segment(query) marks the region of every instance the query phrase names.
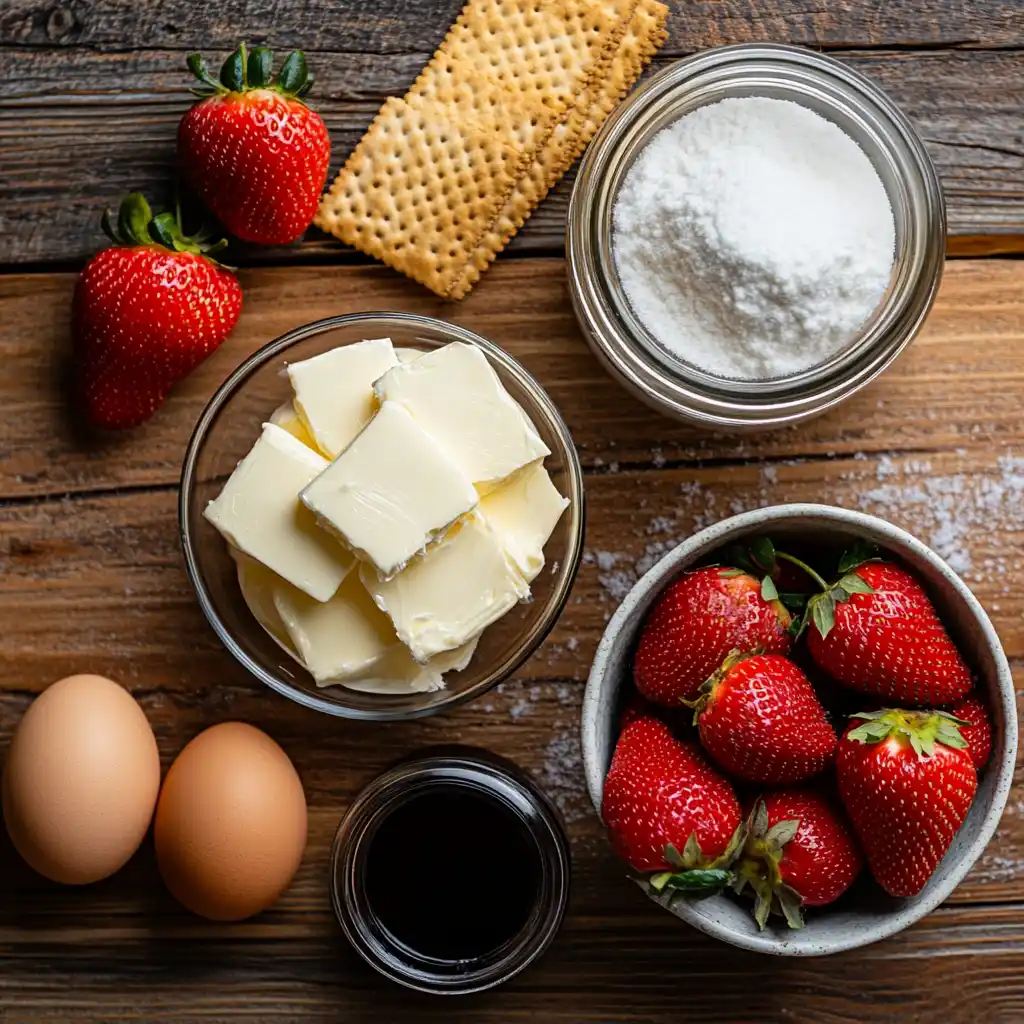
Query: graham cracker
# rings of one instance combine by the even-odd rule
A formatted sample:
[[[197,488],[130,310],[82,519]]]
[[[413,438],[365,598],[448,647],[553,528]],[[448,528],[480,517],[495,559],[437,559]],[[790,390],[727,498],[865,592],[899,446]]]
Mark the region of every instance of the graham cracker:
[[[557,127],[542,150],[524,171],[508,200],[471,255],[464,272],[454,284],[446,297],[456,300],[463,298],[479,279],[483,272],[526,221],[534,209],[580,155],[606,118],[635,83],[651,58],[667,37],[664,28],[669,9],[657,0],[639,0],[632,7],[623,25],[618,48],[592,79],[565,121]]]
[[[491,221],[513,187],[523,159],[523,150],[502,138],[488,126],[466,118],[455,121],[450,108],[422,98],[402,99],[389,97],[320,204],[315,220],[319,227],[401,271],[441,295],[450,289],[466,252],[473,250],[480,236],[478,225]]]
[[[603,119],[606,97],[633,84],[628,54],[649,43],[650,27],[636,17],[638,7],[662,8],[652,0],[469,0],[438,50],[404,99],[389,98],[322,200],[316,219],[318,226],[414,278],[441,295],[461,298],[585,145],[579,138]]]

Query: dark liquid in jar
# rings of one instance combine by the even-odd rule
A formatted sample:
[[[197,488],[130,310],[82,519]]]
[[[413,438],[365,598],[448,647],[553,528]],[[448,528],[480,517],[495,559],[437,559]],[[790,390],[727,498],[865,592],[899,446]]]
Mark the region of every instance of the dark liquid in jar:
[[[423,957],[447,962],[472,960],[489,954],[520,933],[534,908],[540,888],[540,853],[525,824],[498,800],[459,786],[441,786],[406,800],[387,816],[372,837],[366,863],[366,894],[372,914],[396,943]]]

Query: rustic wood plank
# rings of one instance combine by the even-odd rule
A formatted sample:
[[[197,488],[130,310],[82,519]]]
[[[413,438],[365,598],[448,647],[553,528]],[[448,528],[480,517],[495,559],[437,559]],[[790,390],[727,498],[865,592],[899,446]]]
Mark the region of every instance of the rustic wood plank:
[[[1023,907],[946,909],[884,944],[818,961],[761,957],[729,949],[686,928],[610,877],[605,877],[607,919],[584,915],[573,916],[544,960],[500,990],[457,1000],[428,999],[386,984],[355,958],[320,904],[316,913],[279,914],[272,923],[217,927],[179,920],[158,892],[145,903],[146,914],[164,913],[175,924],[161,937],[113,918],[100,932],[72,928],[44,930],[3,957],[0,997],[13,1020],[62,1020],[102,1020],[163,1021],[323,1020],[495,1024],[536,1020],[549,1024],[621,1022],[631,1024],[734,1024],[738,1021],[856,1024],[902,1020],[956,1024],[1015,1024],[1024,1012],[1018,973],[1024,952]],[[83,917],[109,913],[94,890],[77,894]]]
[[[191,99],[181,50],[155,46],[152,41],[165,38],[158,30],[140,37],[147,45],[123,50],[25,45],[16,33],[0,31],[0,75],[11,84],[0,106],[0,264],[82,261],[100,244],[97,213],[136,187],[165,202],[175,177],[175,126]],[[1020,251],[1024,211],[1024,152],[1021,133],[1024,28],[1014,37],[996,33],[1007,49],[928,50],[839,54],[883,85],[917,124],[939,168],[949,198],[950,252],[965,255],[978,250],[972,236],[996,236],[989,250]],[[428,58],[433,45],[408,35],[423,32],[423,20],[395,25],[388,52],[374,53],[336,43],[309,55],[317,71],[317,101],[332,134],[336,168],[361,136],[384,96],[404,92]],[[520,254],[561,251],[572,173],[541,206],[509,250]],[[655,66],[719,38],[731,42],[762,37],[771,21],[730,14],[710,36],[696,34],[678,24],[679,10],[694,11],[707,5],[683,4],[677,7],[672,40]],[[335,257],[346,249],[314,229],[303,243],[289,249],[240,247],[233,257],[242,263]],[[923,28],[909,37],[933,46],[938,24],[917,11]],[[788,35],[768,32],[767,38],[827,44],[825,27],[814,40],[795,30]],[[997,10],[978,20],[979,32],[990,23],[1011,32],[1011,22]],[[429,30],[441,38],[436,19]],[[208,46],[200,34],[191,43]]]
[[[118,487],[176,484],[185,443],[209,395],[239,361],[258,346],[305,321],[357,310],[400,309],[453,319],[498,342],[527,366],[548,390],[566,418],[589,471],[760,460],[835,459],[900,450],[924,454],[953,450],[1024,455],[1024,430],[1019,407],[1024,357],[1019,341],[1024,320],[1024,264],[1016,261],[956,261],[949,263],[938,302],[924,331],[901,361],[869,389],[839,410],[802,426],[756,437],[714,437],[663,418],[633,399],[604,373],[579,335],[565,288],[562,261],[518,260],[497,265],[464,304],[446,304],[387,269],[327,267],[247,270],[242,275],[246,304],[235,335],[174,393],[168,405],[149,423],[127,435],[100,439],[81,433],[68,418],[65,390],[71,275],[13,275],[0,277],[0,358],[5,369],[0,379],[0,499],[17,499]]]
[[[384,54],[434,49],[465,0],[336,0],[326,3],[298,0],[289,4],[286,18],[274,0],[223,0],[215,9],[180,0],[158,3],[108,0],[98,5],[71,1],[56,7],[38,0],[7,0],[0,18],[0,45],[71,48],[79,46],[112,51],[146,49],[158,43],[168,48],[233,48],[241,38],[270,45],[339,52]],[[918,46],[1011,47],[1020,44],[1019,8],[1014,0],[838,0],[700,0],[670,4],[668,52],[678,52],[744,41],[785,41],[828,47],[881,47]]]

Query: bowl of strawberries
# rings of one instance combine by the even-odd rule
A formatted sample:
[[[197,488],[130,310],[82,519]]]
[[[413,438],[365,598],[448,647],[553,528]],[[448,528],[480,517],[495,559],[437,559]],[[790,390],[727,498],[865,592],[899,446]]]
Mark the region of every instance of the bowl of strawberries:
[[[980,856],[999,823],[1012,781],[1017,745],[1016,702],[1009,665],[989,618],[964,582],[929,547],[883,519],[824,505],[787,505],[747,512],[701,531],[669,553],[635,585],[609,623],[590,672],[583,708],[582,745],[589,793],[629,874],[652,899],[697,929],[736,946],[779,955],[821,955],[859,947],[895,934],[945,901]]]

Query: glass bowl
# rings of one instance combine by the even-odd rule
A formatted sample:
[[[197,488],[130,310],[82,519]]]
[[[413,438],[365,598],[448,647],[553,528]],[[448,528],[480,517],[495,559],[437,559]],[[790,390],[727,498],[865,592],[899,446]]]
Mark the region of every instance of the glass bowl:
[[[584,155],[571,198],[567,226],[567,255],[572,302],[586,341],[607,370],[642,401],[668,416],[719,430],[744,431],[781,427],[819,415],[853,395],[885,370],[914,337],[932,306],[944,266],[946,227],[944,198],[936,170],[915,128],[884,92],[864,76],[834,58],[800,48],[773,44],[741,44],[713,49],[676,62],[640,86],[610,116]],[[618,275],[612,251],[613,208],[619,190],[634,160],[656,133],[697,108],[729,97],[768,96],[797,102],[838,125],[868,155],[884,185],[895,219],[896,251],[890,286],[877,309],[843,351],[800,373],[763,380],[736,380],[713,375],[679,358],[660,345],[632,311]]]
[[[184,459],[179,502],[180,536],[187,572],[205,616],[227,649],[248,671],[273,690],[305,706],[336,716],[369,720],[398,720],[426,716],[479,696],[512,674],[530,657],[554,625],[567,600],[581,560],[585,517],[583,478],[576,450],[566,425],[549,397],[521,365],[492,343],[462,327],[428,317],[395,312],[353,314],[326,319],[297,328],[260,349],[238,367],[213,396],[197,423]],[[337,346],[378,337],[390,337],[396,348],[428,350],[457,341],[477,346],[484,352],[506,389],[524,410],[551,451],[545,463],[555,487],[570,501],[545,549],[546,565],[532,584],[532,601],[518,605],[484,632],[472,661],[464,671],[446,675],[446,687],[436,692],[392,695],[360,693],[340,686],[322,688],[278,646],[253,617],[239,591],[235,567],[224,538],[203,518],[203,511],[259,436],[261,427],[276,407],[292,397],[285,369],[288,363],[307,359]]]

